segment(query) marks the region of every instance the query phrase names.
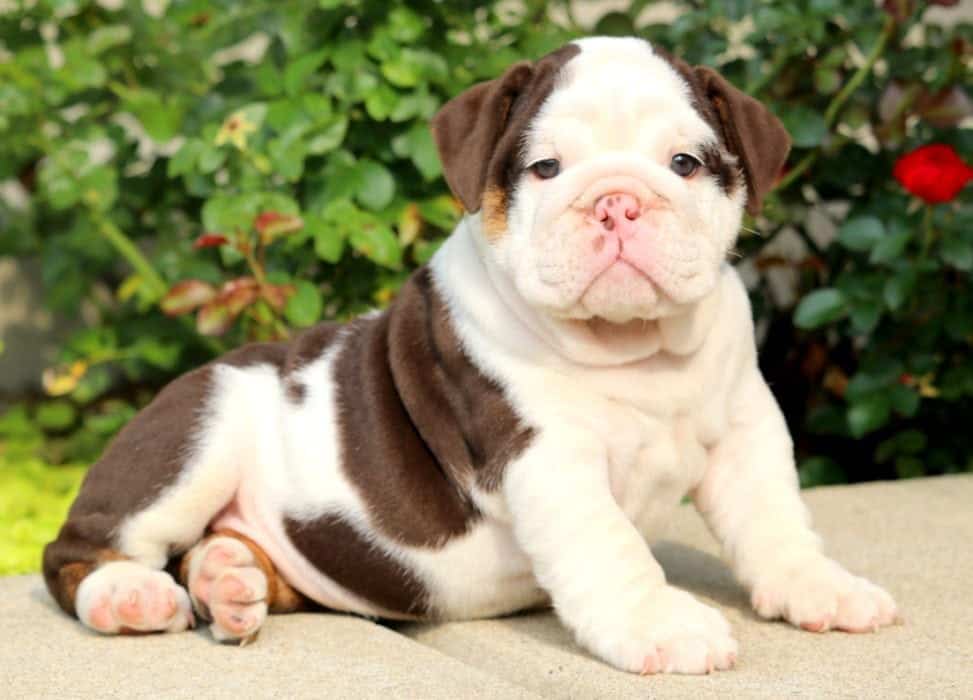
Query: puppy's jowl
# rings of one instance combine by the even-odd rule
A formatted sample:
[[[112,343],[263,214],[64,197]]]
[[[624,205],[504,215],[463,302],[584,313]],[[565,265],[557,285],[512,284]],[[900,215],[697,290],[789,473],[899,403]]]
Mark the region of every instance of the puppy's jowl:
[[[776,403],[758,371],[748,296],[725,256],[735,240],[744,207],[756,213],[787,155],[789,139],[775,116],[708,68],[689,66],[640,40],[598,38],[573,43],[534,63],[522,63],[450,101],[435,118],[433,129],[450,186],[469,212],[427,267],[415,272],[389,309],[343,326],[322,324],[288,344],[249,345],[175,381],[122,432],[89,474],[59,536],[44,552],[48,588],[64,609],[98,632],[179,631],[205,619],[218,639],[250,640],[270,613],[311,606],[397,619],[461,619],[495,615],[550,603],[584,648],[626,671],[702,673],[732,667],[739,649],[722,614],[668,584],[647,543],[687,492],[710,526],[759,615],[815,630],[870,631],[894,621],[897,608],[888,594],[824,556],[799,496],[790,439]]]

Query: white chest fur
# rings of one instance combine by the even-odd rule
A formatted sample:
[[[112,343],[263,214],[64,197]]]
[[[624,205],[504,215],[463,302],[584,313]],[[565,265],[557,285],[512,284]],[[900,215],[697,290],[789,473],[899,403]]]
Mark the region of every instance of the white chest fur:
[[[729,420],[729,397],[746,363],[752,363],[754,354],[749,306],[744,288],[734,270],[726,266],[715,291],[701,303],[695,327],[679,328],[670,323],[663,333],[648,324],[643,339],[597,347],[597,338],[572,338],[561,346],[526,316],[531,311],[517,306],[516,297],[506,292],[478,257],[472,233],[461,226],[435,258],[433,266],[440,289],[449,301],[458,335],[480,368],[502,385],[519,416],[541,434],[569,441],[577,430],[595,438],[603,447],[612,494],[626,514],[644,535],[652,536],[667,518],[668,510],[701,481],[706,469],[708,451],[724,432]],[[598,358],[597,363],[586,364],[573,359],[578,356]],[[550,465],[552,479],[557,479],[557,465]],[[471,230],[477,219],[468,219]]]

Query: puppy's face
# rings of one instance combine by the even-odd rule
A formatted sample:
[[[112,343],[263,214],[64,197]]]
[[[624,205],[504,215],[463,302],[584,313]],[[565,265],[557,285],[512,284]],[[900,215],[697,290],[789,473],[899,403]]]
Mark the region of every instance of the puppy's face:
[[[448,181],[469,212],[481,211],[485,250],[529,304],[557,318],[602,319],[615,323],[669,316],[698,301],[714,287],[722,261],[736,237],[745,203],[754,211],[786,157],[789,141],[783,127],[763,106],[736,90],[709,68],[693,68],[654,49],[641,39],[595,39],[577,41],[533,64],[516,64],[503,77],[475,86],[445,106],[432,125]]]

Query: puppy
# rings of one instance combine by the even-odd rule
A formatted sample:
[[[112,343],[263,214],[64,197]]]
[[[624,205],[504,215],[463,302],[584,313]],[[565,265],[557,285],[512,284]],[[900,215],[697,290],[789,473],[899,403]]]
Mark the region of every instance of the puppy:
[[[748,294],[725,258],[737,235],[744,207],[755,214],[785,160],[790,139],[774,115],[706,67],[692,67],[639,39],[592,38],[572,43],[534,63],[523,62],[445,104],[432,125],[449,185],[469,212],[429,264],[412,275],[389,308],[344,325],[321,324],[288,343],[248,345],[174,381],[124,429],[89,473],[58,537],[44,552],[45,581],[60,606],[102,634],[184,630],[202,617],[218,640],[250,641],[270,613],[318,607],[392,619],[470,619],[551,604],[582,646],[614,666],[632,672],[704,673],[733,666],[739,648],[723,615],[668,583],[647,544],[685,494],[691,494],[761,618],[782,618],[807,630],[871,631],[894,622],[897,607],[887,593],[824,556],[799,495],[790,437],[773,397],[758,370]]]

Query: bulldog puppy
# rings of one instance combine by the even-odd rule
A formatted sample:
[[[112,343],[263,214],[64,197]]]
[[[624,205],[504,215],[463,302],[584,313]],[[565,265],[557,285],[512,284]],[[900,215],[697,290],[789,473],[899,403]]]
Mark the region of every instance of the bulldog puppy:
[[[444,106],[432,124],[448,183],[469,212],[431,261],[410,278],[389,308],[343,326],[323,323],[288,343],[248,345],[174,381],[125,428],[89,473],[58,537],[45,551],[44,572],[49,589],[62,608],[101,633],[183,630],[204,618],[217,639],[250,641],[270,613],[315,607],[392,619],[464,619],[498,615],[550,603],[583,647],[620,669],[633,672],[704,673],[733,666],[739,649],[722,614],[670,585],[647,545],[686,493],[692,496],[761,618],[782,618],[807,630],[871,631],[893,622],[897,609],[889,594],[825,557],[800,498],[790,440],[782,415],[758,370],[748,294],[725,258],[736,237],[744,207],[755,214],[785,160],[790,141],[776,117],[707,67],[692,67],[639,39],[592,38],[572,43],[534,63],[517,63],[497,79],[476,85]]]

